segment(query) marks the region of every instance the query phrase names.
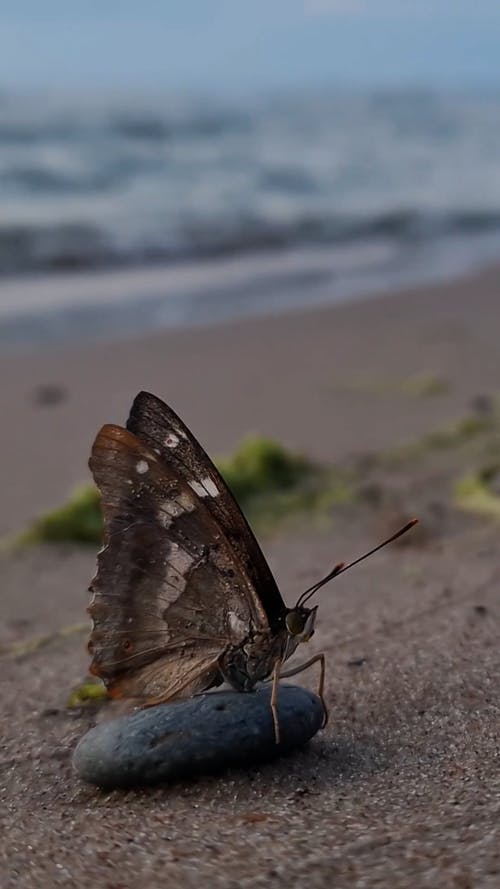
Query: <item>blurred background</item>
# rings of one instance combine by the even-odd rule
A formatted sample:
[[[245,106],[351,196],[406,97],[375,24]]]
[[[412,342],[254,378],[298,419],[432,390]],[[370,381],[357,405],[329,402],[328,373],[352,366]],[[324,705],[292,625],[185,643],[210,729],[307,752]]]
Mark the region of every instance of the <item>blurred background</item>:
[[[495,0],[380,0],[267,0],[248,3],[237,0],[148,0],[140,5],[130,0],[68,4],[58,0],[3,0],[0,17],[0,340],[10,344],[101,337],[329,303],[464,273],[497,259],[500,245],[500,10]]]

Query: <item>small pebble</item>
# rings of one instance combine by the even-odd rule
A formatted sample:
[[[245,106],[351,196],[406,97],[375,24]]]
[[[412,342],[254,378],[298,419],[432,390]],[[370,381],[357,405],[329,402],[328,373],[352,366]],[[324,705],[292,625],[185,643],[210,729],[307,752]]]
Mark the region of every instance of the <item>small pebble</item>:
[[[306,743],[321,728],[323,717],[321,701],[316,695],[301,687],[282,685],[279,690],[278,705],[281,741],[276,745],[270,704],[271,686],[264,686],[251,693],[224,691],[197,696],[184,701],[158,705],[98,724],[81,739],[74,752],[73,761],[75,770],[82,779],[104,788],[128,787],[159,783],[219,771],[231,766],[243,766],[271,759]]]
[[[52,406],[62,403],[67,397],[67,390],[63,385],[50,383],[48,384],[41,384],[35,388],[33,395],[34,402],[41,406]]]
[[[360,667],[364,665],[367,661],[367,657],[360,657],[358,658],[354,658],[347,661],[347,666],[352,667]]]

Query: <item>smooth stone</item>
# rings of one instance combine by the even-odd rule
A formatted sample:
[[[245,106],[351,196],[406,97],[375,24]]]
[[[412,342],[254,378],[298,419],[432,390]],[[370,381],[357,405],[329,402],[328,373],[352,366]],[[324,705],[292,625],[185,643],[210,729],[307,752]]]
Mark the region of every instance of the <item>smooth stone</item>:
[[[281,741],[276,745],[270,703],[271,687],[264,686],[251,693],[228,691],[216,692],[194,697],[184,701],[158,705],[104,722],[91,729],[78,743],[73,756],[74,768],[83,780],[105,788],[126,787],[160,783],[217,771],[230,766],[243,766],[270,759],[306,743],[321,728],[323,717],[322,705],[318,696],[300,687],[283,684],[279,689],[278,706]]]

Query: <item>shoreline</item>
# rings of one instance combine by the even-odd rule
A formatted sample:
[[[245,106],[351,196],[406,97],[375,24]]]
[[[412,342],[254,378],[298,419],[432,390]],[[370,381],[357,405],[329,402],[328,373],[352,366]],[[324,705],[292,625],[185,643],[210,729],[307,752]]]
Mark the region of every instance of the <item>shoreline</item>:
[[[435,250],[397,247],[383,238],[364,245],[306,246],[232,256],[136,267],[5,278],[1,280],[0,319],[0,348],[12,352],[18,349],[120,339],[152,332],[211,326],[229,322],[334,307],[418,288],[434,286],[487,272],[498,265],[499,248],[497,235],[483,236],[478,240],[458,238]]]

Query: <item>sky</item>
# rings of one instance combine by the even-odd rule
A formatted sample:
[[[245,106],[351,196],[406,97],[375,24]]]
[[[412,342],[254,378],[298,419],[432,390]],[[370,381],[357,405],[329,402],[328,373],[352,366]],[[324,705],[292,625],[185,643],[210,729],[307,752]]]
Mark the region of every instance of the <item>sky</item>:
[[[453,87],[500,86],[500,0],[82,0],[0,0],[0,88],[73,88],[207,90],[226,92],[318,85],[353,86],[434,86]]]

